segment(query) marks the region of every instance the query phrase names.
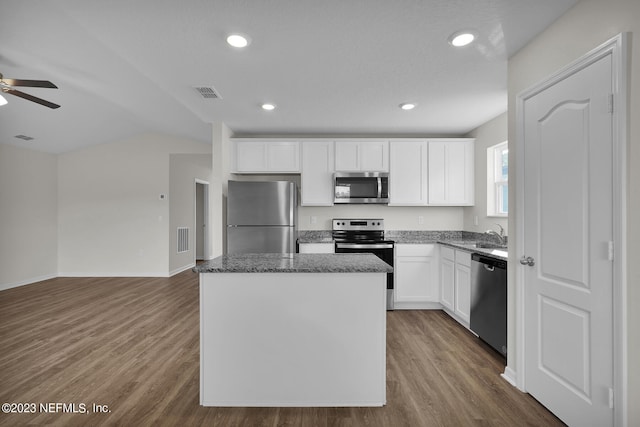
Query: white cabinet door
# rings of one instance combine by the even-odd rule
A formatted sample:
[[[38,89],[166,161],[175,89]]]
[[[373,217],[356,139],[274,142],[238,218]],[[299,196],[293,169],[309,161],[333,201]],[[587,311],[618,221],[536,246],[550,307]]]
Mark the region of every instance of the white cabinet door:
[[[440,270],[440,297],[441,297],[440,301],[443,306],[451,311],[455,311],[455,253],[453,249],[448,247],[443,246],[441,247]]]
[[[299,142],[295,141],[289,142],[267,142],[267,169],[271,172],[300,172],[300,167],[299,163],[300,159],[299,150]]]
[[[424,309],[438,308],[439,304],[438,261],[437,246],[432,244],[400,244],[395,246],[396,254],[394,266],[394,300],[396,309]]]
[[[455,277],[455,312],[460,318],[465,326],[469,326],[470,316],[470,301],[471,271],[470,267],[471,259],[471,254],[467,252],[456,250]]]
[[[458,250],[445,246],[440,246],[440,302],[448,314],[464,326],[469,329],[470,303],[471,271],[471,255],[469,252]]]
[[[388,172],[389,168],[389,163],[388,152],[389,148],[388,141],[375,141],[371,142],[362,142],[359,147],[361,160],[360,165],[360,169],[363,171],[371,171]]]
[[[335,163],[336,171],[343,172],[356,172],[360,171],[373,172],[389,172],[389,146],[388,141],[380,141],[374,140],[370,141],[364,140],[360,141],[344,140],[337,140],[335,150]]]
[[[349,172],[360,171],[359,152],[359,142],[349,141],[337,141],[335,148],[335,165],[336,171],[345,172]]]
[[[232,164],[232,171],[239,173],[300,173],[299,141],[257,140],[234,140],[235,160],[235,164]]]
[[[430,140],[428,148],[428,202],[432,205],[450,205],[454,206],[473,205],[474,201],[474,139],[442,139],[440,140]]]
[[[390,200],[389,205],[404,206],[419,205],[423,205],[427,204],[427,188],[428,182],[427,178],[428,148],[427,142],[423,140],[391,140],[389,147],[390,154],[389,175],[389,194]]]
[[[456,290],[455,297],[455,312],[468,327],[470,319],[470,297],[471,275],[470,268],[462,265],[456,264],[455,271],[455,286]]]
[[[299,243],[299,253],[335,253],[335,245],[332,243]]]
[[[301,189],[301,206],[332,206],[334,198],[333,173],[334,173],[334,141],[302,141],[302,148]]]
[[[235,171],[240,172],[263,172],[267,171],[267,163],[266,144],[261,141],[248,141],[244,142],[237,142],[235,145],[235,161],[236,159]]]

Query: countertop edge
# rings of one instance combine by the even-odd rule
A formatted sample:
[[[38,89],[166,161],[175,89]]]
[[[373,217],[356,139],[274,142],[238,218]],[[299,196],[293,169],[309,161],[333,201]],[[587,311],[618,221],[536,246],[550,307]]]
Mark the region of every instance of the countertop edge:
[[[197,273],[319,273],[393,273],[393,268],[372,254],[278,254],[268,253],[266,254],[248,254],[224,255],[196,266],[191,270]]]
[[[508,257],[492,253],[493,249],[489,248],[485,248],[469,247],[475,244],[475,241],[469,241],[468,243],[456,242],[439,241],[434,243],[436,243],[451,247],[457,250],[462,250],[474,254],[474,253],[492,257],[499,260],[508,261]]]

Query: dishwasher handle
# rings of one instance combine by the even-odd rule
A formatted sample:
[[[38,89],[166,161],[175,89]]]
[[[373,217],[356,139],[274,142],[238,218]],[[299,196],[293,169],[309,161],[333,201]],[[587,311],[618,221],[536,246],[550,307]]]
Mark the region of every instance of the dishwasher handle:
[[[487,271],[494,271],[495,269],[499,269],[507,270],[507,262],[503,260],[497,259],[493,257],[484,255],[485,254],[472,253],[472,261],[478,262],[484,266]]]

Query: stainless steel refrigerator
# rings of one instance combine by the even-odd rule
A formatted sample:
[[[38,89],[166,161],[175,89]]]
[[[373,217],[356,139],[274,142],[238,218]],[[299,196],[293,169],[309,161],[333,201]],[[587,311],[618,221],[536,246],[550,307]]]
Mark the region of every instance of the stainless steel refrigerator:
[[[227,254],[244,253],[296,253],[297,225],[297,194],[295,182],[286,181],[228,181],[227,213]]]

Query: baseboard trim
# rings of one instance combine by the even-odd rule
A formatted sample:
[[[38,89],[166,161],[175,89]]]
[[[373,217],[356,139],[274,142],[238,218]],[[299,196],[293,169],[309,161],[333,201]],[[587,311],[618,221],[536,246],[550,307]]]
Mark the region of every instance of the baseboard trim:
[[[514,387],[519,388],[517,387],[516,376],[517,378],[515,371],[509,367],[505,367],[505,371],[500,376],[510,384]]]
[[[60,272],[56,277],[169,277],[166,272],[147,272],[133,273],[129,272],[125,273],[113,272]]]
[[[442,305],[437,302],[410,302],[404,301],[398,302],[397,300],[394,304],[394,310],[438,310],[442,309]]]
[[[39,282],[60,277],[171,277],[194,267],[196,263],[190,263],[190,264],[174,270],[168,273],[164,272],[149,272],[133,273],[129,272],[125,273],[111,272],[62,272],[55,274],[45,275],[27,279],[22,281],[2,284],[0,282],[0,291],[6,290]]]
[[[192,268],[195,267],[196,264],[195,263],[191,263],[187,265],[171,271],[169,274],[169,277],[171,277],[182,272]]]
[[[2,284],[0,284],[0,291],[27,285],[35,283],[46,280],[52,279],[58,277],[56,274],[51,274],[49,275],[45,275],[32,278],[17,282]]]

